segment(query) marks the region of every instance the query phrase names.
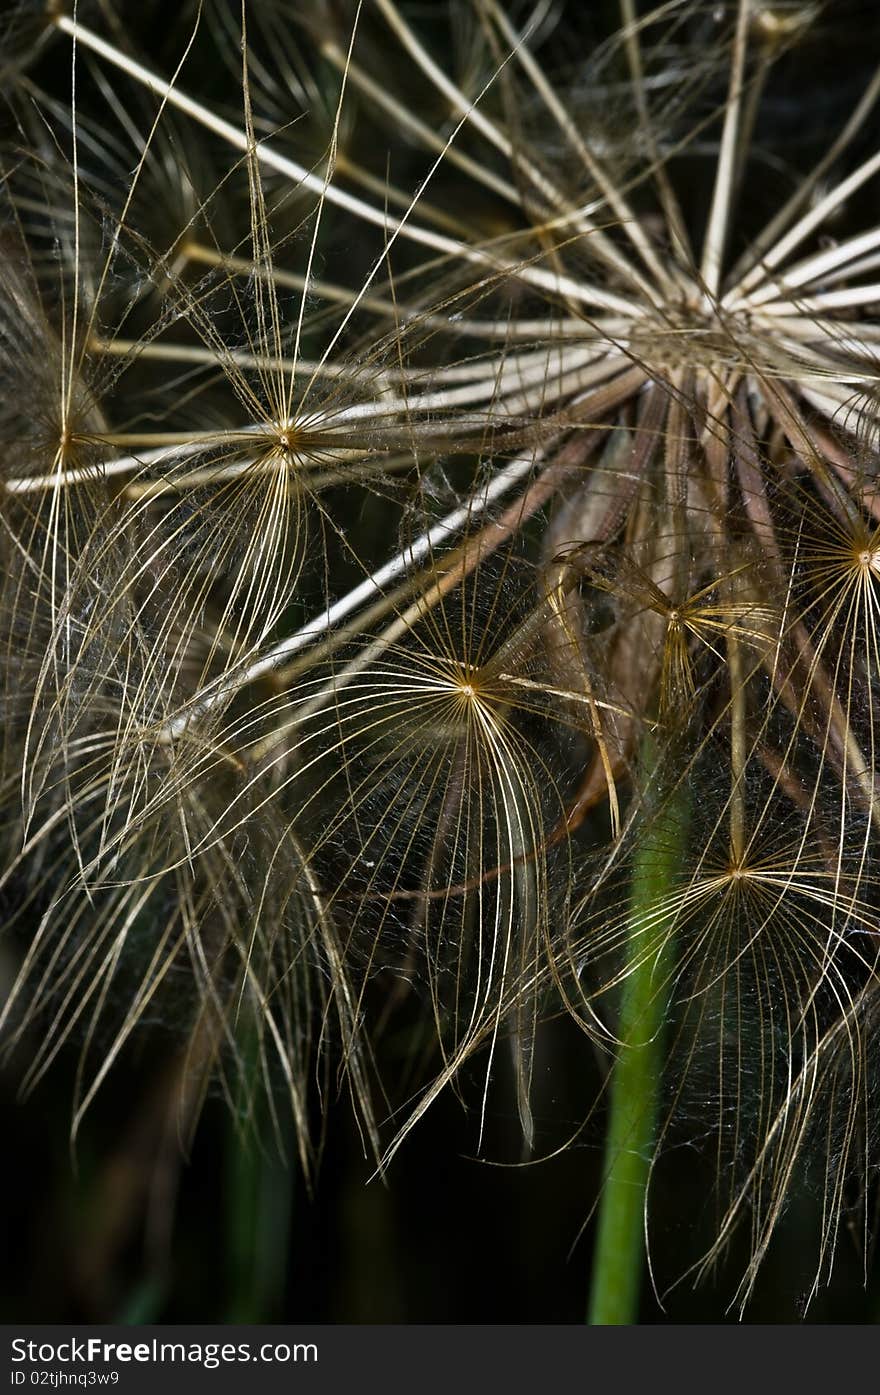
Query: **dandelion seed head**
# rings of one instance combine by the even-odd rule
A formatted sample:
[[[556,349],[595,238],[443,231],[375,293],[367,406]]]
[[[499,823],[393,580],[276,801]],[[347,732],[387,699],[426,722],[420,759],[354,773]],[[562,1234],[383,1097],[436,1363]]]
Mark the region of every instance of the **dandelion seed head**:
[[[811,71],[798,66],[815,5],[623,5],[609,42],[554,54],[554,24],[580,19],[551,4],[525,32],[519,6],[474,0],[466,45],[443,41],[446,6],[414,26],[407,4],[313,6],[299,43],[258,0],[215,16],[237,88],[221,112],[199,73],[200,6],[182,67],[152,71],[81,14],[58,10],[55,39],[93,69],[73,105],[30,86],[10,98],[21,126],[2,181],[22,266],[0,270],[5,363],[2,617],[7,631],[3,782],[9,868],[40,913],[13,994],[24,1022],[49,1020],[34,1079],[69,1039],[86,1040],[83,1105],[140,1031],[190,994],[190,1055],[226,1083],[242,1064],[241,1021],[255,1033],[258,1076],[286,1090],[307,1166],[314,1085],[337,1055],[376,1157],[389,1156],[441,1091],[480,1075],[479,1130],[506,1061],[527,1147],[534,1136],[532,1065],[540,1023],[564,1007],[593,1040],[613,1039],[621,985],[655,959],[667,1120],[642,1151],[660,1155],[679,1125],[716,1147],[720,1210],[754,1214],[754,1264],[800,1170],[810,1111],[819,1136],[838,1071],[845,1133],[861,1066],[842,1066],[877,973],[876,576],[877,230],[869,220],[879,157],[861,148],[875,111],[877,81],[804,172],[767,117]],[[372,1113],[373,1071],[401,995],[384,990],[386,974],[412,991],[402,1011],[422,1034],[400,1093],[378,1080],[391,1137],[380,1142]],[[666,890],[633,914],[648,847]],[[40,346],[25,377],[5,343]],[[669,813],[690,802],[687,836]],[[826,1214],[841,1212],[833,1179]]]

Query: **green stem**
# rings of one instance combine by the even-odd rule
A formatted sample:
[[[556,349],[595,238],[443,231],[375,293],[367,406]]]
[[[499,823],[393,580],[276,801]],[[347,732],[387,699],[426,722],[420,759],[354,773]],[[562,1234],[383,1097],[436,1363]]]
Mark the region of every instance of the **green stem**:
[[[599,1210],[588,1317],[590,1325],[628,1325],[637,1321],[645,1258],[644,1211],[652,1148],[655,1141],[664,1054],[664,1026],[668,1003],[666,985],[674,948],[658,909],[677,885],[687,833],[688,799],[684,788],[676,790],[655,813],[644,832],[635,855],[630,896],[628,963],[623,985],[618,1028],[620,1046],[612,1077],[604,1169],[605,1180]],[[652,738],[646,737],[642,747],[642,770],[648,781],[656,773],[657,749]]]
[[[274,1135],[269,1110],[257,1080],[258,1064],[255,1033],[252,1028],[246,1048],[248,1077],[239,1084],[239,1101],[243,1123],[227,1123],[226,1160],[226,1196],[225,1261],[228,1283],[225,1322],[250,1324],[280,1321],[289,1256],[288,1251],[295,1163],[280,1154],[280,1141]],[[293,1141],[285,1137],[284,1145]]]

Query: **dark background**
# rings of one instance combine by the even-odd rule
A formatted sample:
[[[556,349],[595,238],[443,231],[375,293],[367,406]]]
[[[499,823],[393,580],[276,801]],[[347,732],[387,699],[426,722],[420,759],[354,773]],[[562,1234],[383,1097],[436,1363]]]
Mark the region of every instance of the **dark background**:
[[[585,1311],[592,1231],[585,1225],[601,1172],[601,1117],[560,1157],[524,1168],[475,1161],[476,1123],[448,1093],[431,1110],[395,1160],[384,1185],[371,1174],[345,1100],[332,1109],[314,1197],[309,1196],[295,1167],[281,1164],[271,1140],[262,1148],[242,1144],[221,1101],[209,1100],[187,1162],[156,1123],[156,1071],[162,1052],[156,1051],[136,1068],[129,1063],[116,1073],[86,1119],[73,1159],[69,1139],[70,1060],[24,1102],[16,1100],[13,1073],[5,1073],[0,1103],[3,1136],[0,1305],[4,1321],[258,1321],[490,1323],[581,1323]],[[672,1153],[654,1197],[654,1258],[659,1281],[673,1279],[697,1240],[711,1237],[713,1168],[695,1147]],[[752,1323],[802,1320],[815,1266],[819,1201],[806,1186],[785,1215],[744,1319]],[[864,1283],[864,1236],[842,1230],[832,1284],[808,1306],[807,1322],[874,1322],[880,1314],[880,1281],[870,1253],[867,1287]],[[737,1322],[738,1310],[728,1310],[733,1284],[747,1257],[745,1234],[729,1255],[717,1281],[695,1289],[687,1280],[658,1304],[646,1281],[642,1307],[643,1322]],[[595,1068],[575,1034],[558,1023],[544,1043],[545,1089],[552,1092],[554,1135],[567,1102],[573,1132],[578,1126],[577,1102]],[[498,1109],[489,1120],[484,1156],[516,1158],[518,1121]]]

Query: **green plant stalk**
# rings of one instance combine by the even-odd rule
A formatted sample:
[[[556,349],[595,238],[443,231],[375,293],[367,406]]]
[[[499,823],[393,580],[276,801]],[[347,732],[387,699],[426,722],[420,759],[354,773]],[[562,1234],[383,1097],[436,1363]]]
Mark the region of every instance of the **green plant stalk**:
[[[239,1085],[239,1102],[244,1122],[229,1121],[226,1128],[225,1225],[225,1260],[227,1287],[225,1322],[252,1324],[282,1320],[281,1307],[289,1263],[289,1239],[296,1165],[281,1153],[294,1143],[289,1135],[280,1140],[275,1134],[268,1105],[259,1087],[256,1033],[251,1025],[245,1047],[247,1077]]]
[[[657,910],[676,885],[687,833],[689,807],[687,793],[682,787],[655,813],[636,852],[631,884],[628,947],[628,972],[623,982],[618,1029],[620,1046],[612,1077],[604,1165],[605,1180],[599,1208],[588,1315],[590,1325],[628,1325],[637,1321],[645,1258],[644,1210],[652,1147],[655,1140],[664,1055],[664,1027],[669,998],[665,988],[674,947],[665,936],[655,953],[646,953],[645,939],[658,933]],[[646,737],[642,747],[642,772],[650,779],[657,766],[657,749],[652,737]]]

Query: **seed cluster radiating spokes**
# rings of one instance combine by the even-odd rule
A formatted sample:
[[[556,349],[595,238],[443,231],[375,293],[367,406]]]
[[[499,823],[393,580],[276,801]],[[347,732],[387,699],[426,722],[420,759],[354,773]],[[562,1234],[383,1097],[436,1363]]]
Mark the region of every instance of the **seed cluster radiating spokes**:
[[[718,1233],[695,1267],[712,1265],[747,1214],[754,1234],[746,1297],[777,1220],[824,1136],[826,1197],[818,1273],[828,1275],[850,1172],[861,1164],[853,1133],[870,1138],[878,931],[876,754],[880,231],[870,213],[880,182],[880,154],[870,145],[880,81],[867,67],[834,130],[791,154],[773,126],[790,90],[811,103],[831,6],[620,2],[617,17],[478,0],[425,13],[399,0],[304,7],[291,19],[271,0],[229,9],[193,0],[169,43],[84,23],[75,7],[51,6],[41,45],[12,60],[0,292],[4,714],[4,886],[19,899],[20,970],[3,1016],[11,1048],[45,1026],[26,1078],[33,1085],[71,1037],[82,1046],[75,1123],[132,1037],[163,1016],[180,1024],[198,1082],[287,1092],[302,1162],[312,1167],[316,1117],[344,1081],[378,1163],[385,1164],[442,1089],[477,1090],[480,1138],[494,1098],[511,1091],[527,1148],[540,1148],[551,1106],[535,1067],[542,1020],[564,1006],[600,1050],[617,1050],[620,992],[654,963],[664,1057],[656,1168],[693,1126],[715,1155]],[[665,890],[647,911],[637,903],[655,855]],[[65,92],[44,53],[69,58]],[[406,1071],[386,1042],[412,1037]]]

